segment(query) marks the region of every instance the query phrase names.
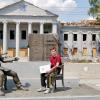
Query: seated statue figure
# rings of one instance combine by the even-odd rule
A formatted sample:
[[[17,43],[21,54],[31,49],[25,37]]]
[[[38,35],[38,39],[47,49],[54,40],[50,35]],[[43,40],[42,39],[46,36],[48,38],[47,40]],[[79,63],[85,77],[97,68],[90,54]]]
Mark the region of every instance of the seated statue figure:
[[[2,66],[1,63],[0,64],[0,96],[4,96],[5,94],[3,90],[3,88],[4,80],[5,76],[11,76],[12,77],[15,84],[18,90],[27,90],[21,83],[19,78],[16,72],[10,69],[8,69]],[[7,54],[6,53],[1,55],[0,56],[0,62],[1,62],[3,63],[14,62],[12,61],[17,61],[20,59],[16,57],[10,57],[6,56]]]

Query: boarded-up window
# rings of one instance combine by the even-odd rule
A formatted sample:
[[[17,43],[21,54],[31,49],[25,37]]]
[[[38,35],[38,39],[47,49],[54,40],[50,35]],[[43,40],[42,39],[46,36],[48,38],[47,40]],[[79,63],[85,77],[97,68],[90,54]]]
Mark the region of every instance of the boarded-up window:
[[[28,49],[26,48],[21,48],[20,51],[20,57],[27,57],[28,55]]]
[[[8,48],[8,56],[14,57],[15,55],[15,49],[13,48]]]
[[[77,48],[73,48],[72,54],[75,55],[77,55]]]
[[[63,49],[65,57],[67,54],[68,56],[68,48],[65,48]]]
[[[87,54],[87,48],[83,48],[83,56],[86,56]]]
[[[96,53],[96,48],[94,48],[92,49],[93,53],[92,51],[93,55],[93,57],[95,57],[97,52]]]

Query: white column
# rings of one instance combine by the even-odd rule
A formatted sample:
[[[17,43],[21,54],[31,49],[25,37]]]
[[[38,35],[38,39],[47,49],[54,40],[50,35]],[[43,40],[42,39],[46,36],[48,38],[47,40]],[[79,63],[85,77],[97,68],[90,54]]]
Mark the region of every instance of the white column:
[[[97,56],[99,56],[99,50],[98,52],[99,48],[100,38],[100,34],[98,33],[96,33],[96,42],[97,40],[96,46],[97,52]]]
[[[3,53],[6,53],[7,51],[7,22],[4,22],[3,25]]]
[[[18,21],[16,24],[16,57],[19,57],[20,45],[19,47],[20,37],[20,31],[19,26],[20,28],[20,23]]]
[[[87,47],[88,51],[88,56],[91,57],[92,57],[92,35],[90,31],[88,34],[87,32],[87,45],[88,43]]]
[[[40,34],[44,34],[44,23],[40,23]]]
[[[30,21],[28,24],[28,41],[29,43],[29,34],[32,34],[32,23]],[[28,48],[28,61],[29,59],[29,46]],[[28,45],[29,45],[30,44],[28,44]]]
[[[57,23],[53,23],[52,26],[52,33],[55,33],[56,35],[57,31]]]
[[[96,41],[99,42],[100,42],[100,36],[99,38],[100,34],[98,33],[96,33]]]
[[[28,24],[28,35],[32,33],[32,23],[30,21]]]
[[[69,51],[69,55],[70,59],[72,59],[72,55],[71,52],[73,48],[73,32],[71,30],[68,35],[68,39]]]
[[[77,40],[78,44],[78,49],[79,59],[81,59],[82,55],[82,32],[78,32],[77,36],[78,38],[78,42]]]

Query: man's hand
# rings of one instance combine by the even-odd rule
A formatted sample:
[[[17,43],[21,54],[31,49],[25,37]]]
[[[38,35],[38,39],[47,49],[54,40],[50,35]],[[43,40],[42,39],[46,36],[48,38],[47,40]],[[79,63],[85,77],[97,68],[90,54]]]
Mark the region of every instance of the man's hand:
[[[57,62],[55,66],[51,68],[51,70],[46,72],[46,75],[44,76],[49,76],[50,74],[56,70],[59,65],[59,62]]]
[[[17,57],[15,57],[14,61],[18,61],[20,59]]]
[[[51,71],[47,71],[45,75],[47,77],[50,75]]]
[[[50,71],[45,72],[48,74],[52,73],[51,72],[51,69]]]
[[[47,73],[46,72],[45,77],[48,77],[50,75]]]

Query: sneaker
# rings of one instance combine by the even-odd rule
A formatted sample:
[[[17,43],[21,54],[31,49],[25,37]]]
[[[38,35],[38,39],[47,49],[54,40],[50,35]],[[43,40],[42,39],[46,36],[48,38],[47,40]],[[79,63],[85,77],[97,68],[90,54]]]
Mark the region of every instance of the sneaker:
[[[46,88],[44,87],[39,88],[41,89],[37,89],[37,92],[42,92],[46,90]]]
[[[47,88],[45,92],[44,90],[44,94],[47,94],[51,92],[51,89],[49,88]]]
[[[30,90],[22,86],[21,86],[16,89],[18,90],[22,90],[26,91]]]
[[[54,93],[55,91],[55,87],[53,85],[51,88],[51,93]]]

